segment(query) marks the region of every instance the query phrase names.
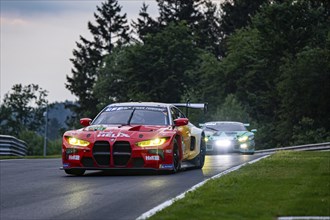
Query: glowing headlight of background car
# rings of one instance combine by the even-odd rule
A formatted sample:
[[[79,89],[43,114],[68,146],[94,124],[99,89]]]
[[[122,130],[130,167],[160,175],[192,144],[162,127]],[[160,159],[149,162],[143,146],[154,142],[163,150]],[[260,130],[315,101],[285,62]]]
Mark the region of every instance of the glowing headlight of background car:
[[[238,138],[238,141],[241,142],[245,142],[250,138],[247,136],[242,136]]]
[[[155,139],[147,140],[139,142],[136,143],[137,146],[142,147],[158,146],[160,146],[164,144],[168,139],[169,138],[157,138]]]
[[[68,137],[67,139],[69,144],[72,145],[77,146],[81,146],[85,147],[89,145],[90,143],[87,141],[79,139],[72,137]]]
[[[218,140],[215,142],[216,146],[221,147],[229,147],[231,145],[231,141],[227,139],[221,139],[223,140]]]
[[[249,148],[247,147],[249,146],[245,143],[244,143],[240,145],[240,148],[245,149]]]

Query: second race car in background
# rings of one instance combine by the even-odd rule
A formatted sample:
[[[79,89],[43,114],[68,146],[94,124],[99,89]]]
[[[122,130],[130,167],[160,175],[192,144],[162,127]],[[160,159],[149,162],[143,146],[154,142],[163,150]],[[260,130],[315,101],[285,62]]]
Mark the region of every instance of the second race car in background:
[[[206,122],[205,124],[201,124],[202,128],[205,132],[206,138],[206,153],[230,153],[232,152],[248,154],[254,154],[255,149],[255,145],[254,134],[256,131],[256,129],[253,129],[249,132],[246,127],[250,124],[244,124],[240,122],[222,121],[214,121],[212,122]]]

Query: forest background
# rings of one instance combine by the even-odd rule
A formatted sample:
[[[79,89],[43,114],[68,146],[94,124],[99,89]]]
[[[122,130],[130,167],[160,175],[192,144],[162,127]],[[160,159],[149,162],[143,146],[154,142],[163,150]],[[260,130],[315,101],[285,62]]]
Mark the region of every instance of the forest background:
[[[47,129],[48,154],[61,154],[61,136],[65,130],[79,128],[79,117],[94,117],[103,108],[110,103],[131,101],[148,101],[174,103],[186,101],[208,103],[208,112],[191,112],[190,119],[195,124],[213,120],[229,120],[250,123],[250,128],[256,128],[256,149],[262,149],[330,141],[330,100],[328,96],[330,89],[330,2],[326,0],[227,0],[217,4],[209,0],[157,0],[159,17],[151,17],[148,12],[148,5],[143,3],[140,9],[139,19],[128,21],[117,0],[107,0],[97,7],[93,17],[96,19],[87,23],[92,39],[80,36],[73,51],[72,64],[72,72],[68,73],[66,87],[78,98],[78,102],[47,103],[47,91],[34,84],[26,85],[17,84],[6,94],[0,107],[0,134],[12,135],[28,143],[28,155],[42,155],[44,134]]]

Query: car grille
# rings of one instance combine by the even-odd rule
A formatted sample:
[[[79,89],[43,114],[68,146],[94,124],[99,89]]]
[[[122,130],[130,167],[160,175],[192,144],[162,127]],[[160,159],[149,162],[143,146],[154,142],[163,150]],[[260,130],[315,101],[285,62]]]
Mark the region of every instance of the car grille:
[[[131,148],[129,142],[125,141],[117,141],[113,146],[113,154],[114,166],[126,166],[131,156]]]
[[[93,156],[97,164],[101,166],[110,166],[111,164],[111,158],[114,166],[118,167],[122,167],[126,166],[131,156],[131,147],[129,142],[125,141],[118,141],[114,143],[112,147],[112,152],[111,147],[109,142],[105,141],[98,141],[94,143],[93,152]]]
[[[97,163],[98,164],[102,166],[109,166],[110,164],[110,146],[109,142],[105,141],[98,141],[94,143],[93,151],[93,155],[95,160]]]

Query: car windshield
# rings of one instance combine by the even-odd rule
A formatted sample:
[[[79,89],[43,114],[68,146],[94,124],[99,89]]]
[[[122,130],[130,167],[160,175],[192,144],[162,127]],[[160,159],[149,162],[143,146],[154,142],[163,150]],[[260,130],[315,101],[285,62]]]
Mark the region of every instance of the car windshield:
[[[127,125],[131,124],[136,125],[169,125],[167,110],[166,108],[157,107],[141,106],[128,106],[120,107],[108,107],[94,120],[92,124],[114,124]]]
[[[243,124],[239,123],[225,123],[218,122],[214,123],[206,124],[202,127],[206,130],[215,131],[245,131],[247,130]]]

